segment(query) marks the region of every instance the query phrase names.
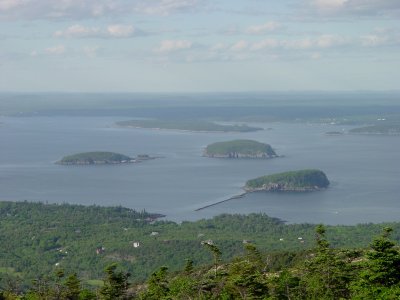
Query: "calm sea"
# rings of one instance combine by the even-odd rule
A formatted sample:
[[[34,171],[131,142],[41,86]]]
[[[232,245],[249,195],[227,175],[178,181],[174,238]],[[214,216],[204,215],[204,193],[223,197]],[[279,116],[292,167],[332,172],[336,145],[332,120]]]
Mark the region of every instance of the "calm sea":
[[[31,201],[107,205],[120,205],[135,209],[166,214],[168,219],[177,221],[201,219],[223,213],[242,213],[261,212],[294,223],[306,222],[310,223],[349,224],[365,222],[400,221],[400,136],[358,136],[354,135],[326,136],[325,132],[346,130],[350,127],[318,124],[299,124],[277,123],[254,125],[272,129],[250,133],[200,133],[139,129],[126,129],[113,127],[114,122],[127,119],[115,117],[0,117],[0,200]],[[305,168],[317,168],[326,172],[332,184],[327,190],[313,193],[256,193],[196,212],[197,208],[220,201],[242,192],[241,188],[248,179],[267,174]],[[253,139],[271,144],[278,154],[285,157],[268,160],[234,160],[205,158],[201,156],[203,148],[211,142],[239,139]],[[84,151],[111,151],[133,156],[144,153],[163,158],[137,164],[110,166],[60,166],[53,163],[63,156]]]

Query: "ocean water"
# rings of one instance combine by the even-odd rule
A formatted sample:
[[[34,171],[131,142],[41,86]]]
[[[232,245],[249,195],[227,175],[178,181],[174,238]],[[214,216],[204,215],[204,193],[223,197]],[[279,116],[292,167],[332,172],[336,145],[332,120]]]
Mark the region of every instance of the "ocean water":
[[[199,133],[163,130],[116,128],[113,123],[127,118],[115,117],[54,117],[37,116],[33,117],[0,117],[0,199],[16,201],[39,201],[53,203],[72,203],[90,205],[120,205],[135,209],[165,214],[167,219],[177,221],[207,218],[223,213],[240,213],[263,212],[291,223],[301,223],[352,224],[369,222],[400,221],[400,136],[362,136],[352,135],[326,136],[324,132],[342,130],[346,132],[351,127],[322,124],[294,124],[286,123],[250,124],[273,129],[249,133]],[[241,193],[246,180],[263,175],[305,168],[317,168],[323,170],[332,183],[327,190],[311,193],[255,193],[199,211],[195,209],[229,198]],[[202,151],[208,143],[239,139],[252,139],[271,144],[278,154],[285,157],[267,160],[242,160],[214,159],[202,157]],[[163,157],[138,164],[104,166],[61,166],[53,163],[63,156],[84,151],[111,151],[133,156],[143,153]]]

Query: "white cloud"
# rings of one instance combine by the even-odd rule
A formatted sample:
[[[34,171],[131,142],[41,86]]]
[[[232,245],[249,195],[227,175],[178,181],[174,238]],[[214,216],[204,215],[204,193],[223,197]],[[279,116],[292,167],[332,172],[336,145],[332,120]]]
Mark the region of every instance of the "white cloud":
[[[136,0],[132,1],[128,0],[0,0],[0,18],[7,19],[64,19],[79,20],[89,18],[96,18],[104,16],[124,15],[135,14],[168,15],[181,12],[194,11],[203,6],[209,0]]]
[[[170,52],[182,50],[186,50],[191,48],[193,44],[192,43],[192,42],[185,40],[163,40],[160,45],[156,50],[158,52]]]
[[[115,24],[107,27],[107,32],[109,36],[119,38],[125,38],[130,37],[134,34],[135,30],[133,26],[131,25],[127,25]]]
[[[134,4],[134,11],[140,13],[148,14],[153,15],[168,15],[174,13],[185,11],[192,11],[198,8],[203,5],[207,1],[201,0],[143,0],[139,1],[136,1],[136,4]]]
[[[87,27],[77,24],[69,27],[65,30],[56,31],[54,34],[55,37],[77,38],[98,37],[100,33],[100,29],[98,28],[91,27]]]
[[[136,32],[135,28],[131,25],[115,24],[107,26],[108,28],[102,29],[95,27],[87,27],[77,24],[71,26],[64,30],[55,31],[54,35],[55,37],[72,38],[126,38],[133,37]]]
[[[6,11],[14,8],[19,6],[23,4],[24,1],[22,0],[0,0],[0,11]]]
[[[325,10],[326,9],[336,9],[340,8],[344,6],[346,2],[350,1],[348,0],[314,0],[313,3],[317,8]]]
[[[245,50],[248,46],[248,42],[243,40],[242,40],[240,41],[239,41],[233,45],[232,45],[230,49],[234,51],[240,51]]]
[[[66,51],[66,49],[64,45],[56,45],[58,46],[50,47],[45,49],[45,53],[52,55],[61,55],[65,53]]]
[[[279,46],[280,44],[281,43],[277,40],[275,39],[266,39],[261,41],[253,43],[250,49],[255,51],[264,49],[269,48],[275,48]]]
[[[251,34],[262,34],[276,31],[281,29],[282,27],[282,25],[276,22],[272,21],[264,24],[251,26],[247,28],[246,33]]]
[[[339,17],[360,16],[375,16],[396,17],[396,18],[400,17],[400,0],[309,0],[310,5],[319,12],[333,16]]]

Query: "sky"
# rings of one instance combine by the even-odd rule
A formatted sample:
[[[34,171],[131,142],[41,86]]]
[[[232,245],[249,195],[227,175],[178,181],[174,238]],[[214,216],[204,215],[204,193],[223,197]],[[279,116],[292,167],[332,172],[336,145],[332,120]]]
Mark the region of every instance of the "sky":
[[[400,90],[400,0],[0,0],[0,92],[14,91],[19,92],[210,92],[286,91],[319,91]]]

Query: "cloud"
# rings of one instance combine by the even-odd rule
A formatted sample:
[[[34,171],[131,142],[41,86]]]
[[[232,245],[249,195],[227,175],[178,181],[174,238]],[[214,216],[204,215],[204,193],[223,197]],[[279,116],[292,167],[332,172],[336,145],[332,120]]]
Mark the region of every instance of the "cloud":
[[[163,40],[160,44],[160,46],[155,50],[158,52],[172,52],[176,51],[185,50],[192,48],[193,45],[192,42],[185,40]]]
[[[168,15],[175,13],[191,11],[195,11],[204,5],[207,0],[136,0],[132,1],[128,0],[38,0],[0,0],[0,18],[12,20],[19,19],[64,19],[79,20],[89,18],[96,18],[104,16],[126,15],[133,14]]]
[[[115,24],[107,26],[104,30],[96,27],[87,27],[77,24],[71,26],[64,30],[57,31],[53,34],[55,37],[64,38],[129,38],[134,36],[137,31],[135,29],[132,25]]]
[[[55,32],[54,35],[55,37],[76,38],[78,38],[99,37],[100,33],[100,29],[99,28],[91,27],[87,27],[77,24],[71,26],[64,30],[60,30]]]
[[[272,21],[259,25],[254,25],[247,28],[246,33],[251,34],[262,34],[274,32],[279,30],[283,28],[283,26],[276,22]]]
[[[253,43],[250,47],[251,50],[256,51],[266,49],[281,48],[289,50],[298,50],[321,49],[325,49],[338,47],[351,45],[353,41],[348,38],[336,35],[321,35],[313,38],[307,37],[296,39],[272,39],[272,38]]]
[[[133,26],[132,25],[128,25],[114,24],[116,25],[111,25],[107,27],[107,32],[109,36],[119,38],[124,38],[131,37],[135,32],[135,30]]]
[[[397,18],[400,17],[400,1],[396,0],[310,0],[309,4],[310,4],[313,9],[320,13],[334,16],[338,17],[361,16],[378,16],[393,17]]]
[[[143,13],[153,15],[169,15],[173,13],[185,12],[186,11],[193,11],[203,6],[206,1],[202,0],[146,0],[142,1],[137,1],[137,4],[134,5],[134,11],[139,13]]]
[[[45,49],[45,53],[52,55],[61,55],[65,53],[66,51],[66,49],[64,45],[56,45],[58,46],[50,47]]]
[[[230,50],[236,51],[240,51],[245,50],[248,46],[248,42],[243,40],[242,40],[240,41],[239,41],[234,44],[230,47]]]
[[[250,49],[254,51],[260,50],[268,48],[275,48],[279,46],[280,46],[280,41],[279,41],[275,39],[266,39],[261,41],[253,43]]]

